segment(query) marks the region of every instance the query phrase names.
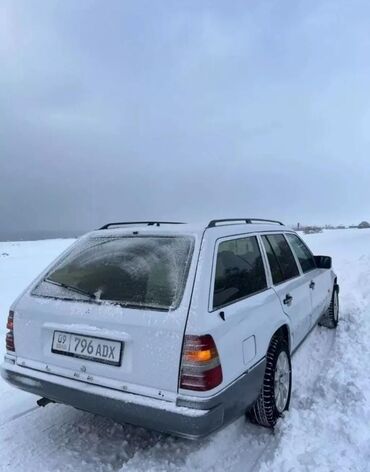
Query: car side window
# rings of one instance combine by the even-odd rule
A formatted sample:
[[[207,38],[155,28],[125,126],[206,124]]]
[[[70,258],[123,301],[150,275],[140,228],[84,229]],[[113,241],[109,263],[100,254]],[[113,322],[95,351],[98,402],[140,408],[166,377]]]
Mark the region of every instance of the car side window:
[[[263,243],[266,251],[272,275],[273,283],[276,284],[283,282],[299,275],[299,270],[291,250],[286,240],[282,234],[262,235]]]
[[[272,277],[274,285],[275,284],[277,284],[283,281],[284,279],[280,266],[275,254],[269,241],[266,236],[262,236],[262,240],[264,245],[268,260]]]
[[[316,264],[313,255],[304,243],[298,236],[294,234],[288,233],[286,235],[289,242],[300,263],[303,272],[305,273],[310,271],[316,268]]]
[[[256,236],[242,238],[221,242],[218,247],[214,288],[213,301],[213,309],[217,308],[238,300],[267,288],[266,276],[261,253]]]

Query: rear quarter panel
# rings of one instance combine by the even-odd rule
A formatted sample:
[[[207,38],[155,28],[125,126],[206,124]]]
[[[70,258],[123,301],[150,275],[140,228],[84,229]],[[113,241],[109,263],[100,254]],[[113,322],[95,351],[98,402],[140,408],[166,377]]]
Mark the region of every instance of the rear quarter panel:
[[[237,379],[265,357],[271,339],[275,331],[284,324],[289,324],[288,317],[284,314],[279,300],[274,290],[269,287],[270,282],[268,273],[268,288],[264,291],[217,310],[209,311],[209,295],[213,291],[212,282],[212,270],[216,240],[209,235],[205,235],[200,254],[194,289],[186,330],[186,334],[212,334],[218,350],[223,372],[223,381],[221,385],[208,392],[191,392],[195,396],[209,396],[219,392]],[[225,322],[219,315],[220,311],[224,312]],[[189,393],[186,389],[180,392],[184,394]]]

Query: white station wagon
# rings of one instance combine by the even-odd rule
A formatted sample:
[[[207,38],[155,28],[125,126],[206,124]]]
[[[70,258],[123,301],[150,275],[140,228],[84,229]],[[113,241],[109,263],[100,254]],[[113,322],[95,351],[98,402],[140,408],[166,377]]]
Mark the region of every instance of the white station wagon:
[[[338,283],[331,267],[331,257],[314,256],[297,234],[279,222],[259,219],[212,220],[206,227],[170,222],[130,222],[109,224],[80,238],[39,276],[12,305],[7,322],[6,353],[1,372],[5,380],[19,388],[41,396],[38,405],[43,406],[50,402],[63,403],[116,420],[188,438],[201,437],[219,429],[244,414],[260,425],[271,427],[289,406],[291,389],[291,356],[318,322],[332,329],[338,324]]]

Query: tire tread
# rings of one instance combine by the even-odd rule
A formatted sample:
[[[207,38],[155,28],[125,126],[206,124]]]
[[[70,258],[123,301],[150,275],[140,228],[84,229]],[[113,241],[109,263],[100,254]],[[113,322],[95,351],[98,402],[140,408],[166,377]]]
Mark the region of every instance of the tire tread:
[[[284,348],[289,352],[286,340],[280,336],[277,335],[272,338],[266,357],[266,368],[261,393],[253,406],[249,412],[249,416],[251,421],[265,427],[272,428],[274,427],[279,416],[275,406],[274,391],[274,383],[275,361],[280,350]],[[286,405],[289,406],[290,394]]]
[[[334,289],[330,305],[327,310],[322,316],[322,317],[319,322],[319,325],[327,328],[332,329],[336,328],[339,320],[335,320],[334,313],[334,297],[336,292],[337,294],[337,289]]]

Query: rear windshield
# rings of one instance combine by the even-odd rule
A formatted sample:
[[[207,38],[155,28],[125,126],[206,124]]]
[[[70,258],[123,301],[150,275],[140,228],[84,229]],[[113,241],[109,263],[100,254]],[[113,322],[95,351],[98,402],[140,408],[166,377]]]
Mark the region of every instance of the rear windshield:
[[[141,308],[165,310],[175,309],[180,303],[186,282],[194,244],[194,239],[190,237],[148,237],[135,236],[116,238],[95,238],[83,241],[80,245],[75,246],[62,262],[52,269],[38,286],[33,291],[34,295],[54,297],[62,299],[108,301],[135,308]]]

